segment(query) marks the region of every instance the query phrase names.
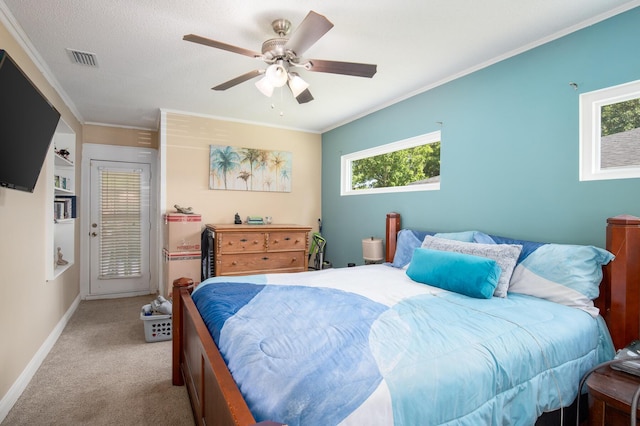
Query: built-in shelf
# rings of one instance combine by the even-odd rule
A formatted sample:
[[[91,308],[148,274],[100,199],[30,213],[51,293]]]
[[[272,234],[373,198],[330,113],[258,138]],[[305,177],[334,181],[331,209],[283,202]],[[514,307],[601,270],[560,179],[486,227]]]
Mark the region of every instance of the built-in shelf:
[[[53,138],[48,157],[48,185],[46,234],[47,242],[46,246],[48,263],[47,269],[47,280],[54,280],[74,264],[75,256],[75,233],[77,213],[75,189],[75,151],[76,137],[74,132],[61,119]],[[70,154],[65,157],[57,154],[58,150],[66,150]],[[64,264],[59,264],[60,252]]]

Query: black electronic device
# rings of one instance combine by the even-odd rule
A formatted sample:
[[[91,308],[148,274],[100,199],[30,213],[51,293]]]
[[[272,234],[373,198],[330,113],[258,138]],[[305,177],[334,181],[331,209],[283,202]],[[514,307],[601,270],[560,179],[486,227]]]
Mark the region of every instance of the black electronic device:
[[[627,360],[625,361],[618,362],[611,364],[611,368],[629,373],[640,377],[640,340],[634,340],[626,347],[618,351],[615,357],[616,360]]]
[[[61,114],[53,107],[17,65],[5,50],[0,50],[0,143],[3,151],[0,157],[0,186],[28,192],[33,192],[47,154]]]

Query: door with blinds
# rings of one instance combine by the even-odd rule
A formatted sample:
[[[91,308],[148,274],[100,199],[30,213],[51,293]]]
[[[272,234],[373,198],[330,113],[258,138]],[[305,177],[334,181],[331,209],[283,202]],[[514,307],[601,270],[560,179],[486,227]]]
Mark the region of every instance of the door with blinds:
[[[150,228],[150,168],[149,164],[91,160],[90,241],[90,285],[89,294],[94,295],[123,295],[144,292],[150,288],[149,236]]]

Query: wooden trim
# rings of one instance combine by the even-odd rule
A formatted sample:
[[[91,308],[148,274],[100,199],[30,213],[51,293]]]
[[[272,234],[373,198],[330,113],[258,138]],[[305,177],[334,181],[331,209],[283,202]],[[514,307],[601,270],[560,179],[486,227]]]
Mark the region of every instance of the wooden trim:
[[[175,385],[184,385],[184,381],[180,369],[181,361],[180,350],[183,346],[182,307],[182,293],[193,287],[193,279],[183,277],[175,280],[173,283],[172,300],[172,338],[173,342],[172,349],[172,383]]]
[[[606,242],[606,248],[616,257],[604,269],[604,277],[601,289],[602,296],[598,299],[597,304],[607,324],[616,349],[624,348],[631,341],[640,338],[640,218],[627,215],[623,215],[607,219]]]
[[[386,262],[393,262],[394,257],[397,246],[397,235],[400,229],[401,221],[400,214],[395,212],[391,212],[386,215],[386,254],[385,258]]]
[[[173,300],[173,361],[172,365],[174,386],[186,384],[195,420],[197,425],[243,426],[254,425],[256,422],[215,344],[191,297],[192,288],[189,284],[190,279],[182,278],[174,281]]]

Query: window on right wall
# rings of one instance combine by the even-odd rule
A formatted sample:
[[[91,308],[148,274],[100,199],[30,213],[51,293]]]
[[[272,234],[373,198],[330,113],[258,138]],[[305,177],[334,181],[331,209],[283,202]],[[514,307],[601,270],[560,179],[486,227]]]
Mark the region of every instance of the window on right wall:
[[[633,178],[640,178],[640,80],[587,93],[580,95],[580,181]]]

